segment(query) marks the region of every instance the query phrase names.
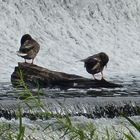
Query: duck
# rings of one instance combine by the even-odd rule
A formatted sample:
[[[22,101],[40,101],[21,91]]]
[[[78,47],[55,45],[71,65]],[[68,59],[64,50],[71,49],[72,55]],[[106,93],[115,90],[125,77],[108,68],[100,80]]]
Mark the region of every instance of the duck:
[[[26,60],[28,60],[32,59],[31,65],[32,64],[34,63],[34,60],[40,49],[40,47],[39,43],[32,38],[31,35],[27,34],[24,34],[21,39],[20,43],[21,45],[19,49],[19,51],[17,51],[17,55],[25,59],[25,63],[27,63]]]
[[[95,54],[86,58],[87,59],[83,59],[80,61],[84,62],[84,67],[85,67],[87,72],[90,74],[92,74],[95,80],[98,80],[95,78],[95,74],[96,74],[101,72],[102,78],[100,79],[104,79],[103,72],[103,70],[106,65],[107,68],[107,64],[109,60],[109,56],[105,53],[104,52],[100,52],[100,53]]]

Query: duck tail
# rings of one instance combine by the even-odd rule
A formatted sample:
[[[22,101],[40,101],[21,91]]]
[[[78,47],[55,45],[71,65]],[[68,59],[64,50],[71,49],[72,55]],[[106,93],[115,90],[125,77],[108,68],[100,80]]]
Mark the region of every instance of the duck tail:
[[[84,62],[88,59],[82,59],[78,61]]]
[[[85,59],[83,59],[75,61],[76,62],[85,62]]]
[[[22,57],[28,55],[25,53],[23,53],[19,51],[17,51],[17,55]]]

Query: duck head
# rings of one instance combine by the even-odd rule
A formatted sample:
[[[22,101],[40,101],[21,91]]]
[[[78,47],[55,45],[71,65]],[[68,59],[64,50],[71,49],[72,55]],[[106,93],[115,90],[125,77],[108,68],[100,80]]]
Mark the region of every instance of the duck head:
[[[25,41],[29,40],[33,40],[32,39],[31,35],[27,34],[26,34],[22,36],[21,41],[21,45],[23,45]]]

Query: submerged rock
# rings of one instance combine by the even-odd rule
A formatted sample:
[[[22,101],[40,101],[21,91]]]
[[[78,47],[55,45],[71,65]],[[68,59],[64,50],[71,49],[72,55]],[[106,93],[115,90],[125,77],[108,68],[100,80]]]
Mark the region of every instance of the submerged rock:
[[[18,63],[18,65],[15,69],[11,76],[11,82],[13,86],[22,86],[21,81],[23,81],[30,87],[50,88],[58,88],[62,89],[77,88],[81,88],[85,89],[92,88],[100,88],[98,87],[112,88],[121,87],[121,85],[109,82],[103,79],[101,80],[96,80],[85,78],[84,77],[72,74],[63,73],[63,72],[52,71],[46,68],[41,67],[33,64],[25,63]]]

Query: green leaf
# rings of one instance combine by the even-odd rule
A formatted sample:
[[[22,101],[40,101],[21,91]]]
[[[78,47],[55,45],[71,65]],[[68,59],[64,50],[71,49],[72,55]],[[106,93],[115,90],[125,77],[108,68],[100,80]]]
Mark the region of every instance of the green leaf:
[[[140,125],[136,123],[129,118],[125,116],[126,119],[138,130],[139,133],[140,131]]]
[[[124,133],[125,137],[129,140],[134,140],[134,138],[130,135]]]

